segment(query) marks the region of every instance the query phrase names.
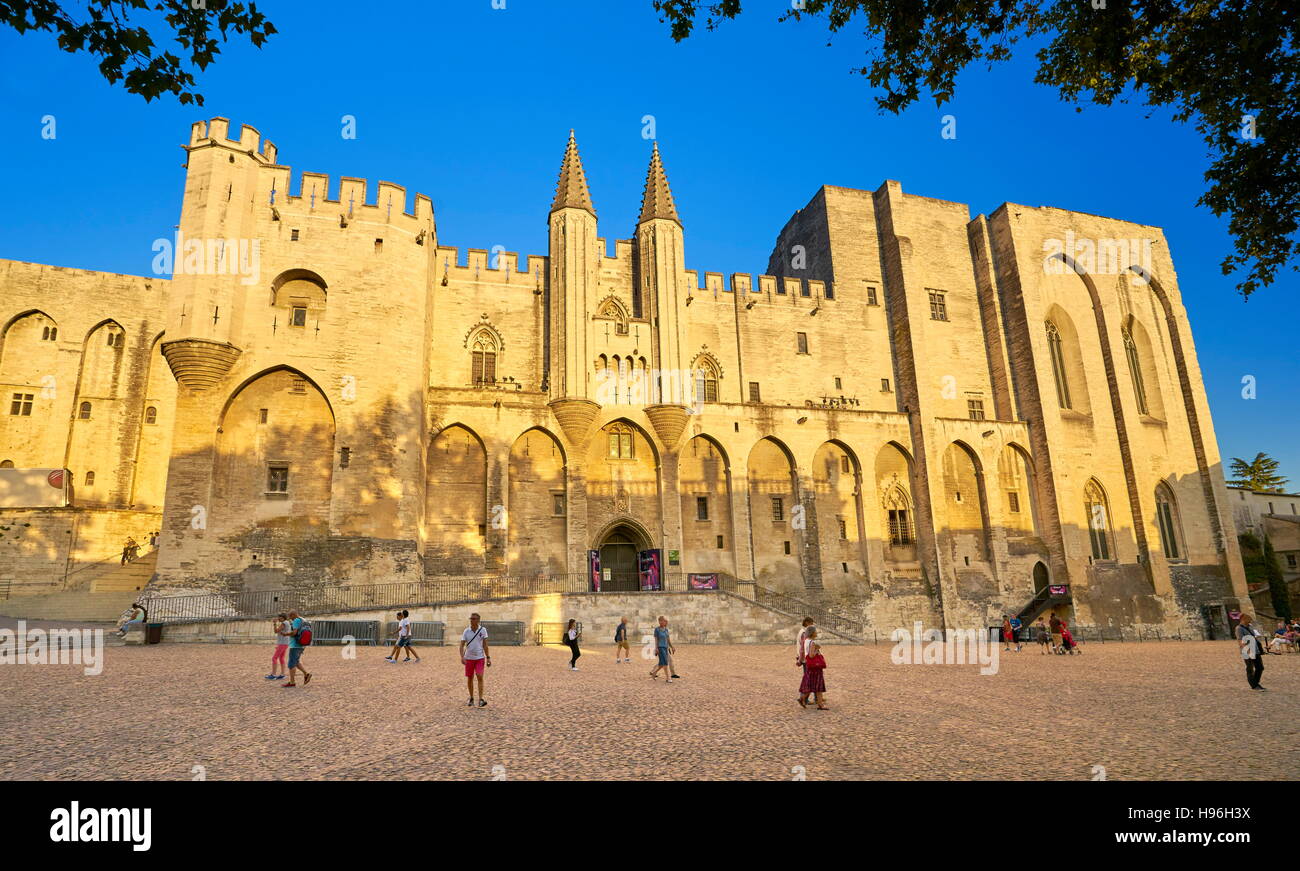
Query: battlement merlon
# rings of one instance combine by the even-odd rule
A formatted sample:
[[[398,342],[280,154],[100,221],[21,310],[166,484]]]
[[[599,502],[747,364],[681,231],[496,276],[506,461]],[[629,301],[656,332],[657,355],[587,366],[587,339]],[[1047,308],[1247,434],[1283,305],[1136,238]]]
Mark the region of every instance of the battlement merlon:
[[[242,126],[239,139],[229,139],[229,119],[215,118],[193,123],[187,152],[214,147],[229,149],[254,159],[260,171],[255,198],[257,204],[284,209],[305,211],[309,215],[337,220],[340,215],[361,221],[413,224],[408,229],[414,234],[422,230],[436,234],[432,200],[425,194],[416,194],[409,204],[413,211],[408,211],[408,196],[405,186],[386,181],[378,181],[376,201],[372,204],[367,203],[368,186],[366,180],[342,176],[337,199],[330,198],[330,177],[325,173],[301,172],[296,195],[291,192],[292,168],[276,163],[277,149],[270,141],[263,142],[258,131],[247,125]]]
[[[192,124],[189,144],[185,147],[188,152],[199,148],[216,146],[228,148],[249,154],[265,165],[272,165],[276,164],[277,148],[270,140],[262,141],[259,131],[249,125],[241,125],[238,139],[230,139],[229,134],[229,118],[217,117],[207,121],[199,121]]]
[[[548,273],[548,257],[540,255],[530,255],[525,258],[514,252],[495,249],[491,251],[473,248],[467,249],[464,264],[460,259],[460,248],[439,245],[436,250],[436,275],[440,281],[445,275],[449,280],[500,283],[532,289],[540,282],[544,281]]]
[[[408,199],[405,187],[391,182],[378,181],[376,191],[376,202],[367,203],[369,188],[367,180],[351,177],[340,177],[337,197],[331,197],[331,177],[325,173],[303,172],[298,175],[296,191],[290,187],[294,181],[292,169],[287,166],[261,166],[254,201],[259,207],[272,208],[284,213],[283,220],[293,216],[324,218],[334,221],[405,224],[410,232],[435,232],[435,221],[432,200],[424,194],[416,194],[413,202],[414,212],[407,211]]]

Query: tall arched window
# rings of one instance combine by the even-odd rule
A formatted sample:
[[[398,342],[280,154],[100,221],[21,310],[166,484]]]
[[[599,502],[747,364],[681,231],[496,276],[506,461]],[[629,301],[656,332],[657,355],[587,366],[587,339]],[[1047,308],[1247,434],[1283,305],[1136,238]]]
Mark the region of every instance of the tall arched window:
[[[1095,560],[1111,560],[1109,516],[1106,497],[1099,483],[1093,478],[1087,484],[1084,492],[1086,513],[1089,531],[1092,555]]]
[[[708,403],[716,403],[718,399],[718,386],[719,374],[716,367],[707,357],[701,357],[696,363],[695,371],[696,389],[696,400]]]
[[[890,545],[903,546],[912,544],[914,540],[910,512],[910,504],[904,491],[899,487],[893,487],[886,496],[885,501],[886,516]]]
[[[149,406],[146,410],[145,417],[145,424],[157,424],[157,408],[153,406]]]
[[[1178,526],[1178,518],[1176,505],[1172,492],[1166,484],[1162,483],[1156,487],[1156,518],[1161,538],[1162,548],[1167,559],[1182,559]]]
[[[631,428],[621,423],[610,427],[607,434],[608,444],[608,459],[634,459],[634,440]]]
[[[496,360],[498,348],[495,340],[491,334],[486,331],[480,331],[476,336],[471,347],[472,357],[472,382],[477,385],[496,383]]]
[[[1051,321],[1047,321],[1045,325],[1047,334],[1048,346],[1060,407],[1066,409],[1072,408],[1061,337],[1057,326]]]
[[[80,403],[78,415],[79,419],[84,420],[88,420],[91,418],[92,408],[92,403],[85,401]]]
[[[1140,414],[1149,414],[1148,406],[1140,359],[1136,345],[1129,329],[1125,328],[1122,332],[1122,336],[1133,385],[1138,410]]]

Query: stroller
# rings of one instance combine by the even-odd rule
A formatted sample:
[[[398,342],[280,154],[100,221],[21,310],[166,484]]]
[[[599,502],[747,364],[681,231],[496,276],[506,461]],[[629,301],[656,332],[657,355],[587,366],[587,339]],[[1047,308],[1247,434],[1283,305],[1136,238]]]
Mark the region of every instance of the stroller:
[[[1081,654],[1078,644],[1074,639],[1068,628],[1063,623],[1061,629],[1062,642],[1059,648],[1056,652],[1061,655],[1070,655]]]

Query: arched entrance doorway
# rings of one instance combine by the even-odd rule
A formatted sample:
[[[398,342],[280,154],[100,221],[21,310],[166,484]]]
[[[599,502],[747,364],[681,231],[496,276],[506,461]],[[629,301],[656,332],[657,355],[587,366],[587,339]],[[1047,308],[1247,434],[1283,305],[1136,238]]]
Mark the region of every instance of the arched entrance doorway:
[[[1048,586],[1049,577],[1047,568],[1042,561],[1036,563],[1033,569],[1033,577],[1034,591],[1036,595]]]
[[[600,555],[602,574],[601,590],[607,592],[636,591],[640,589],[638,553],[650,549],[650,542],[643,531],[628,523],[618,523],[607,530],[600,540],[598,547]]]

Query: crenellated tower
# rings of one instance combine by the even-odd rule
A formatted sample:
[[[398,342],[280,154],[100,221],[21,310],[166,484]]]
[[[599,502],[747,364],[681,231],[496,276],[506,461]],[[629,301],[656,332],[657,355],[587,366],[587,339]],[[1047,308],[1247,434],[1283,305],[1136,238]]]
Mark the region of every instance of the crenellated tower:
[[[575,444],[583,444],[600,405],[594,401],[594,389],[589,378],[589,309],[596,290],[600,251],[597,236],[597,220],[574,135],[571,129],[559,176],[556,193],[549,215],[549,274],[547,309],[549,319],[548,340],[548,378],[551,406],[567,437]]]

